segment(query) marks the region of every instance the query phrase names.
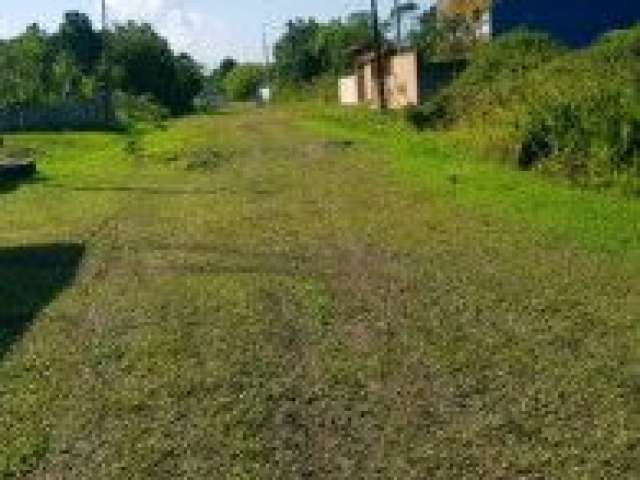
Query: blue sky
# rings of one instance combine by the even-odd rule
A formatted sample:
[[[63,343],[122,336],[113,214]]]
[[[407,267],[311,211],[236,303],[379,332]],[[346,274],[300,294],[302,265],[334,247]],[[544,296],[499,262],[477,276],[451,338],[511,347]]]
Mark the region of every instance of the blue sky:
[[[111,20],[135,19],[148,21],[154,24],[160,32],[169,38],[175,49],[190,52],[200,61],[211,66],[228,54],[247,61],[260,59],[262,50],[261,43],[263,21],[274,25],[268,29],[272,40],[281,30],[281,26],[286,19],[296,16],[315,16],[321,18],[340,16],[350,11],[367,8],[371,0],[107,0]],[[22,30],[26,24],[36,21],[51,31],[58,23],[64,10],[77,9],[90,13],[97,20],[100,0],[0,0],[2,7],[0,11],[0,37],[10,36]],[[379,0],[381,10],[386,16],[394,0]],[[418,2],[426,6],[429,0],[422,0]]]

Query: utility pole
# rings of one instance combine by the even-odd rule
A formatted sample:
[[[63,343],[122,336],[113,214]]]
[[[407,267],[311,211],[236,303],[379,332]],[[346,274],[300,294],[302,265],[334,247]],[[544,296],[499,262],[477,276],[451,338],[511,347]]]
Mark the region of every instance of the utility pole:
[[[396,47],[399,48],[401,44],[402,40],[402,35],[401,16],[399,0],[394,0],[394,8],[396,24]]]
[[[265,62],[265,66],[268,68],[270,65],[270,51],[268,42],[267,31],[267,24],[265,21],[263,24],[263,32],[262,39],[263,47],[263,51]]]
[[[268,35],[267,30],[268,26],[266,22],[263,22],[263,36],[262,40],[263,44],[263,49],[265,65],[265,88],[270,88],[270,77],[271,55],[270,48],[268,40]]]
[[[106,0],[102,0],[101,7],[101,19],[102,29],[103,35],[106,31],[107,27],[106,4]]]
[[[385,111],[387,106],[386,101],[385,72],[383,49],[380,29],[379,27],[378,8],[378,4],[377,0],[371,0],[371,7],[373,30],[375,48],[377,85],[378,87],[378,94],[380,109]]]
[[[102,38],[102,51],[104,75],[101,95],[104,111],[104,117],[105,125],[110,125],[112,120],[111,115],[111,93],[109,60],[109,56],[107,51],[108,41],[107,9],[106,0],[101,0],[101,16]]]

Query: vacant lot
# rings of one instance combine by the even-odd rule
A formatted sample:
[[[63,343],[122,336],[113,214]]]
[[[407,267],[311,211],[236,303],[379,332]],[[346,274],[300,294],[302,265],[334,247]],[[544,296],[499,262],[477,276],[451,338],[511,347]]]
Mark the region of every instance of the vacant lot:
[[[179,121],[162,130],[136,137],[93,134],[32,135],[7,138],[8,145],[34,148],[41,156],[39,177],[29,183],[0,191],[0,478],[214,478],[637,479],[640,475],[640,273],[639,202],[585,192],[469,158],[441,138],[415,135],[389,121],[378,122],[331,113],[287,111],[283,109],[234,113]]]

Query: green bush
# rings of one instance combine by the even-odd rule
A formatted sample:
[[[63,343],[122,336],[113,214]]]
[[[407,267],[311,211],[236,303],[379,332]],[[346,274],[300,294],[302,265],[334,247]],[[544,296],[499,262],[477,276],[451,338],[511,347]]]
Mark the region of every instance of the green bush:
[[[566,50],[544,34],[519,30],[500,37],[492,42],[479,46],[473,54],[470,64],[460,77],[424,107],[425,123],[437,126],[450,125],[463,121],[476,120],[490,116],[502,109],[507,108],[522,96],[522,84],[528,73],[563,55]]]
[[[335,75],[328,74],[318,77],[309,83],[293,83],[289,82],[277,84],[275,91],[275,101],[282,103],[304,102],[315,101],[326,104],[334,104],[338,102],[338,79]]]
[[[537,167],[549,171],[558,172],[576,181],[588,184],[610,184],[617,177],[635,170],[640,151],[640,94],[638,88],[640,77],[640,28],[608,35],[592,47],[546,65],[529,75],[522,85],[523,107],[512,106],[520,144],[519,165],[525,168]]]
[[[512,143],[505,149],[520,168],[533,169],[564,176],[584,185],[611,185],[622,178],[629,179],[635,184],[639,169],[640,145],[640,27],[629,30],[608,34],[592,46],[583,50],[569,51],[556,44],[544,35],[521,31],[507,35],[478,49],[468,69],[430,103],[410,115],[414,123],[428,127],[439,126],[482,133],[486,148],[505,147],[490,144],[498,139]],[[486,134],[488,130],[498,133]]]
[[[265,81],[265,71],[263,66],[251,64],[246,64],[237,66],[227,74],[223,81],[223,85],[226,95],[230,100],[239,101],[246,101],[256,99],[259,87]]]
[[[522,168],[530,168],[539,164],[554,163],[568,176],[574,179],[583,178],[595,181],[607,179],[611,174],[632,166],[639,151],[640,143],[640,113],[637,108],[639,104],[637,96],[631,93],[627,94],[610,89],[605,89],[595,92],[588,92],[580,96],[551,99],[531,107],[521,128],[522,136],[519,163]]]
[[[155,101],[148,95],[135,96],[121,92],[117,92],[114,96],[115,107],[118,124],[122,126],[126,129],[131,129],[144,124],[155,126],[163,125],[161,124],[169,118],[170,114],[169,110]]]

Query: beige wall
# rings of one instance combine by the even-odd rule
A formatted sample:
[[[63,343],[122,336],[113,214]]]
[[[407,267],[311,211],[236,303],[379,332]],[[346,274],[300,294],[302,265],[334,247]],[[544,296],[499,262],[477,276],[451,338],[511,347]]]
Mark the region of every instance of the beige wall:
[[[339,97],[341,105],[356,105],[359,103],[358,84],[358,79],[356,75],[341,78],[339,82]]]
[[[413,52],[402,53],[391,58],[390,63],[389,74],[386,79],[386,88],[388,103],[390,108],[401,108],[419,103],[419,91],[418,64],[417,53]]]
[[[417,52],[406,52],[388,58],[385,67],[385,88],[387,103],[390,108],[400,108],[419,104],[419,65]],[[359,82],[358,75],[347,77],[340,80],[341,104],[353,104],[350,100],[357,99],[357,103],[364,103],[376,108],[379,104],[378,97],[378,83],[376,79],[376,68],[374,62],[369,62],[361,66],[362,78]]]
[[[375,88],[373,74],[373,67],[371,63],[369,63],[364,66],[364,94],[363,98],[366,103],[373,103],[375,96]]]

